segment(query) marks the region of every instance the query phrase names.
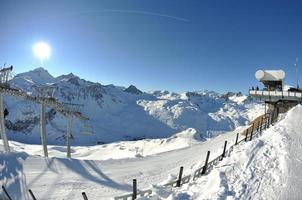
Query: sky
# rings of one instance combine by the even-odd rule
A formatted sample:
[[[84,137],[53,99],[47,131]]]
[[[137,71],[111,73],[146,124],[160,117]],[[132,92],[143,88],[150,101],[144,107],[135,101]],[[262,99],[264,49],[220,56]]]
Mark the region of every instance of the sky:
[[[104,85],[111,84],[122,86],[135,85],[143,91],[158,90],[168,90],[176,92],[203,90],[213,90],[218,92],[237,91],[247,92],[250,87],[260,85],[254,77],[255,72],[259,69],[283,69],[286,73],[286,84],[295,85],[298,77],[302,80],[302,1],[288,0],[253,0],[230,0],[226,1],[210,0],[181,0],[157,0],[147,1],[143,0],[87,1],[72,0],[32,1],[0,0],[0,25],[1,29],[0,38],[0,66],[4,64],[13,65],[15,73],[21,73],[42,66],[55,76],[63,74],[73,73],[84,79],[99,82]],[[33,45],[40,41],[45,41],[52,47],[52,56],[41,64],[40,60],[33,54]],[[297,59],[298,73],[294,67]]]

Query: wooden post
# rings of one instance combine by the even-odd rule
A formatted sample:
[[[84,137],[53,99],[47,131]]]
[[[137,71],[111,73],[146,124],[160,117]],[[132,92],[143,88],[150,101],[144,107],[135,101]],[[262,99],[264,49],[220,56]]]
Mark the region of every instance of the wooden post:
[[[3,185],[2,188],[5,194],[9,200],[13,200],[12,199],[8,193],[5,187]]]
[[[2,139],[5,152],[8,153],[10,152],[10,149],[6,133],[5,123],[4,114],[4,98],[2,93],[0,93],[0,126],[1,139]]]
[[[254,129],[254,123],[252,124],[251,135],[253,133]]]
[[[250,135],[250,141],[252,141],[253,134],[253,130]]]
[[[246,129],[245,141],[247,142],[248,133],[248,129]]]
[[[67,146],[67,158],[71,158],[71,145],[72,129],[72,117],[69,113],[67,116],[67,134],[66,138]]]
[[[221,156],[220,162],[222,159],[223,161],[224,156],[225,158],[226,147],[227,145],[227,141],[225,141],[222,155]]]
[[[82,196],[84,200],[88,200],[87,196],[85,192],[82,192]]]
[[[206,173],[208,165],[208,163],[210,155],[210,151],[208,151],[207,154],[204,166],[201,174],[204,175]]]
[[[262,131],[263,121],[263,117],[261,117],[260,126],[260,134]]]
[[[43,146],[44,156],[47,157],[48,157],[47,141],[46,132],[46,127],[45,112],[46,108],[45,104],[41,104],[40,117],[40,130],[41,138],[41,142]]]
[[[133,179],[133,189],[132,200],[135,200],[137,197],[137,180],[135,179]]]
[[[180,167],[179,176],[177,181],[177,185],[175,186],[180,187],[181,185],[181,181],[183,173],[183,166]]]
[[[235,145],[239,144],[238,143],[239,133],[237,133],[236,138]]]
[[[270,117],[268,115],[267,120],[267,128],[271,127],[270,126],[269,122],[270,120],[269,119]]]
[[[33,200],[37,200],[33,193],[31,189],[28,190]]]

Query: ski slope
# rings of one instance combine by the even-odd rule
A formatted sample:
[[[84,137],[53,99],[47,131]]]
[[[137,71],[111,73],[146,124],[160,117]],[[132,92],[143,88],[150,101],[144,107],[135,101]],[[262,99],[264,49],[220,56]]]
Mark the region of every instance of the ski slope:
[[[154,194],[148,198],[153,200],[172,199],[266,199],[288,199],[295,200],[302,199],[301,189],[302,179],[301,167],[302,145],[301,125],[302,119],[302,106],[298,105],[289,111],[282,120],[270,128],[266,130],[262,134],[252,141],[247,143],[242,143],[235,148],[229,157],[221,162],[211,171],[209,175],[196,180],[196,181],[185,185],[180,188],[172,188],[153,186]]]
[[[144,189],[153,188],[154,193],[150,196],[142,199],[224,199],[301,199],[300,190],[300,185],[302,178],[300,171],[301,163],[301,138],[300,134],[302,117],[302,106],[298,105],[287,113],[283,119],[251,141],[246,143],[244,142],[237,146],[228,157],[221,162],[206,176],[184,185],[180,188],[161,187],[160,185],[176,178],[180,166],[184,166],[184,174],[186,175],[203,165],[206,153],[210,149],[212,158],[220,154],[225,140],[233,144],[236,134],[239,130],[223,134],[205,142],[201,142],[191,137],[183,137],[194,133],[193,129],[183,133],[179,133],[175,139],[170,138],[157,143],[151,140],[148,141],[155,146],[170,147],[170,151],[149,153],[149,155],[137,152],[114,159],[107,159],[101,156],[101,152],[89,153],[91,147],[75,147],[82,148],[82,153],[77,152],[80,159],[69,159],[57,157],[53,157],[46,159],[33,152],[27,150],[26,144],[11,142],[15,152],[8,155],[1,153],[0,176],[1,184],[5,184],[14,199],[30,199],[26,190],[29,188],[33,190],[38,199],[82,199],[81,192],[85,191],[89,199],[112,199],[112,197],[131,192],[133,178],[138,179],[138,189]],[[99,148],[110,148],[112,155],[116,154],[122,145],[116,142],[116,147],[99,145]],[[186,141],[188,145],[172,150],[171,145],[177,147],[177,139]],[[135,142],[123,142],[123,148],[130,149],[135,146]],[[52,146],[54,156],[59,146]],[[85,159],[85,151],[87,156],[94,159]],[[24,146],[23,153],[20,146]],[[99,154],[100,158],[96,159]]]
[[[94,160],[85,160],[82,155],[81,160],[77,159],[70,159],[53,157],[46,159],[40,156],[30,155],[24,152],[16,152],[9,155],[1,154],[1,183],[7,186],[14,199],[30,199],[26,190],[29,188],[33,190],[38,199],[82,199],[81,192],[85,191],[90,199],[108,199],[132,191],[132,178],[138,179],[138,187],[142,189],[149,188],[152,184],[156,184],[168,181],[171,177],[170,175],[176,175],[181,165],[185,167],[184,173],[186,174],[203,165],[206,153],[209,149],[212,153],[211,156],[216,156],[222,152],[224,141],[227,140],[231,143],[234,142],[237,132],[229,132],[216,137],[212,140],[204,142],[198,142],[191,139],[191,144],[187,147],[161,153],[150,155],[144,157],[140,156],[120,159]],[[20,143],[14,142],[10,142],[11,146],[16,150],[20,151]],[[88,154],[91,147],[82,147]],[[26,147],[26,144],[21,145]]]

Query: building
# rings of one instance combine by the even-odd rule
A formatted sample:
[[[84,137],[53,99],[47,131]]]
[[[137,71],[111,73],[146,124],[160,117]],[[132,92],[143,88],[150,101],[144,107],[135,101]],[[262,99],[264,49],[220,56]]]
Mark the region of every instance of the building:
[[[256,79],[263,84],[263,89],[258,89],[260,88],[249,90],[249,95],[255,99],[260,100],[265,102],[266,107],[265,112],[267,113],[271,113],[277,110],[278,114],[280,111],[281,113],[285,112],[289,109],[298,104],[302,102],[302,94],[301,90],[297,89],[293,90],[294,89],[288,90],[284,87],[285,76],[285,72],[282,70],[258,70],[255,74]]]

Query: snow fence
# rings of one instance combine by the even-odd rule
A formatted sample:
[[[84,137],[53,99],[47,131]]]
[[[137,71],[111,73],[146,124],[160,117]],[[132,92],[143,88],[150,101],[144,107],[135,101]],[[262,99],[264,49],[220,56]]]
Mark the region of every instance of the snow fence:
[[[183,176],[183,167],[181,167],[178,175],[178,179],[161,186],[168,187],[180,187],[184,184],[188,183],[208,174],[218,162],[223,160],[226,156],[231,154],[232,151],[235,146],[242,142],[246,142],[251,141],[253,137],[258,135],[262,133],[262,131],[268,128],[277,120],[278,116],[277,110],[274,110],[272,113],[263,115],[256,118],[250,126],[241,133],[237,133],[235,143],[227,148],[227,140],[225,142],[222,154],[215,158],[209,161],[210,151],[208,151],[205,162],[204,166],[194,171],[189,175]],[[131,193],[115,197],[113,198],[116,200],[132,200],[138,197],[146,197],[152,194],[152,189],[140,190],[137,189],[137,180],[133,178],[133,192]],[[243,136],[240,139],[240,135]]]

